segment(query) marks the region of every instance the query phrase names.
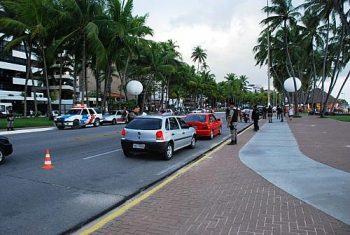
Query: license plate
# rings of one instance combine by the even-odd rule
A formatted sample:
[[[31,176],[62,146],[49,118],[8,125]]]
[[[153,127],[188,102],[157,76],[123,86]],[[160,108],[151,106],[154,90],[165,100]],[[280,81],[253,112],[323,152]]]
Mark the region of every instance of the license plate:
[[[61,122],[57,122],[56,125],[59,126],[63,126],[63,123]]]
[[[136,149],[144,149],[145,148],[145,144],[133,144],[133,148]]]

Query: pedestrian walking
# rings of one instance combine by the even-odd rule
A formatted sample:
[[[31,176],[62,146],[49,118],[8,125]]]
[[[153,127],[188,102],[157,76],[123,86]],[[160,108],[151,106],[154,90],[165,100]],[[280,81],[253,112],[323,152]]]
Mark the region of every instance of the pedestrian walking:
[[[272,123],[272,120],[273,110],[270,104],[267,110],[268,118],[269,123]]]
[[[13,110],[9,111],[8,115],[7,116],[7,131],[14,130],[14,119],[15,119],[12,111]]]
[[[230,128],[231,140],[230,145],[237,144],[237,128],[238,116],[239,112],[237,107],[235,106],[234,102],[231,102],[230,105],[229,119],[228,126]]]
[[[126,106],[125,105],[122,111],[122,115],[123,119],[127,121],[128,119],[128,115],[129,113]]]
[[[266,115],[267,111],[266,106],[263,106],[263,119],[266,119]]]
[[[254,130],[257,131],[259,130],[259,124],[258,126],[259,116],[259,111],[256,104],[255,106],[254,104],[254,107],[252,113],[252,119],[254,123]]]
[[[288,116],[289,116],[289,120],[291,121],[294,115],[293,107],[289,107]]]
[[[281,116],[281,122],[285,121],[284,120],[285,112],[284,106],[281,106],[280,109],[281,109],[281,113],[280,118]]]
[[[282,113],[282,108],[278,105],[276,109],[277,113],[277,119],[281,119]]]

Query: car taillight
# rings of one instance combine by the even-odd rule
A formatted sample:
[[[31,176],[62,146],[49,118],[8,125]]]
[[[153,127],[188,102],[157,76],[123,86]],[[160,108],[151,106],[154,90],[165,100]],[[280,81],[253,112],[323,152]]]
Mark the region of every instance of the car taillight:
[[[124,129],[122,129],[121,133],[122,137],[125,137],[126,133],[126,130]]]
[[[156,134],[156,140],[164,140],[164,136],[162,131],[157,131]]]

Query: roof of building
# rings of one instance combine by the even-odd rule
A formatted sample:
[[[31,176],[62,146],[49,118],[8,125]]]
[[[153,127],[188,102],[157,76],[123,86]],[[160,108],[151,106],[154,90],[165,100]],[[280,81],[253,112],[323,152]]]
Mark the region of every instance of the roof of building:
[[[323,91],[319,88],[316,88],[310,92],[309,97],[309,103],[321,103],[322,100],[322,104],[325,101],[328,93],[327,93]],[[332,103],[336,101],[336,100],[331,94],[328,100],[328,103]],[[323,94],[323,101],[322,98],[322,92]]]

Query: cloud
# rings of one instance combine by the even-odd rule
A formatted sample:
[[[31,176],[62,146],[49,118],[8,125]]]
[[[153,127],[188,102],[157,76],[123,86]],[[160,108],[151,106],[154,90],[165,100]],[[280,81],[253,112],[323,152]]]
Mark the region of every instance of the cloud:
[[[261,9],[266,5],[266,1],[258,0],[237,1],[227,0],[179,0],[175,1],[167,0],[134,0],[134,7],[137,14],[142,15],[149,12],[148,25],[154,29],[154,40],[163,41],[170,39],[176,41],[183,56],[184,61],[190,64],[194,64],[191,60],[191,55],[193,48],[199,45],[207,51],[207,63],[210,67],[212,73],[216,75],[216,81],[222,81],[227,73],[234,73],[238,75],[246,75],[249,79],[250,83],[267,87],[267,70],[266,66],[260,67],[255,65],[254,54],[252,50],[257,43],[257,39],[262,29],[260,23],[266,16]],[[294,5],[300,4],[302,0],[294,0]]]

